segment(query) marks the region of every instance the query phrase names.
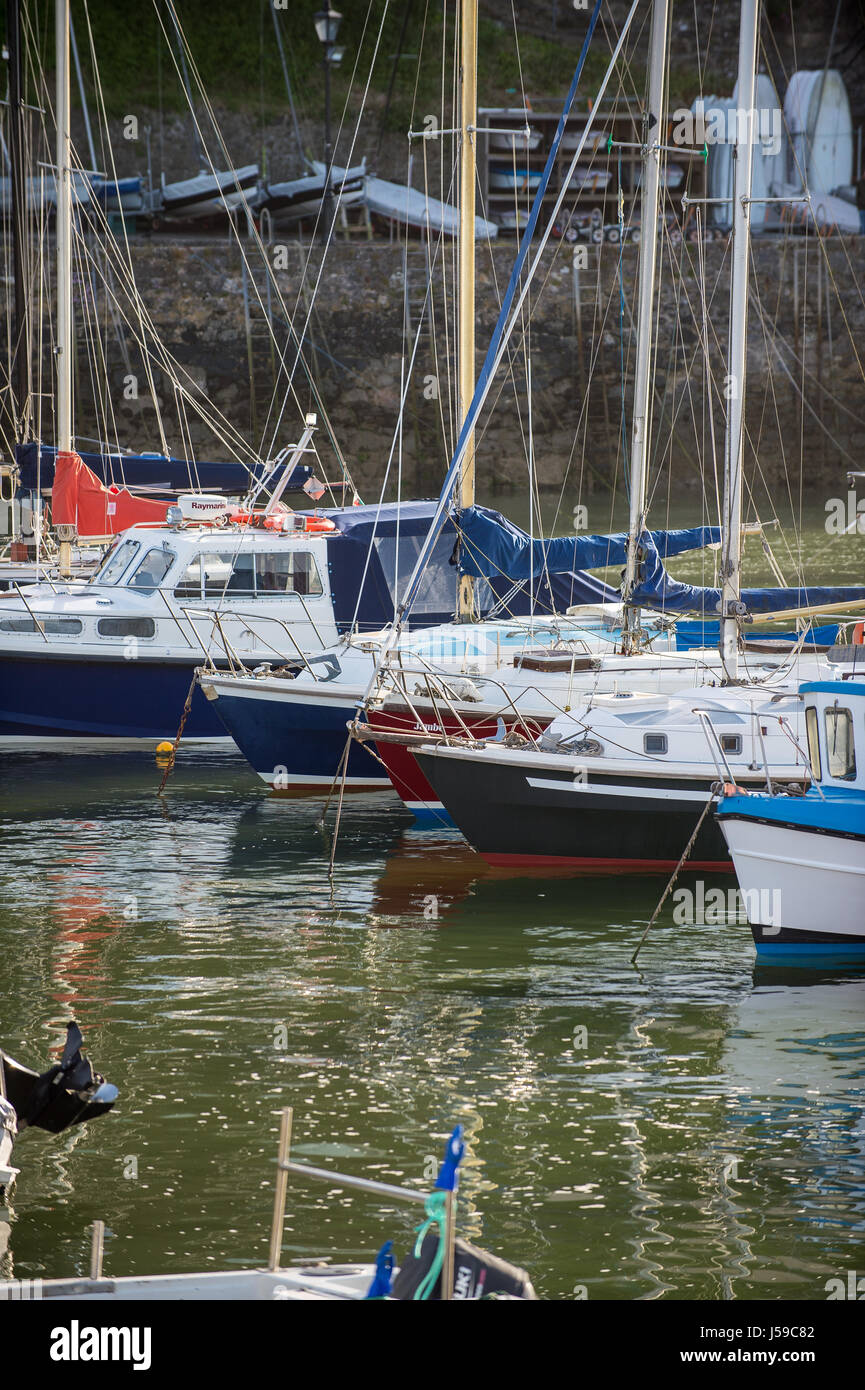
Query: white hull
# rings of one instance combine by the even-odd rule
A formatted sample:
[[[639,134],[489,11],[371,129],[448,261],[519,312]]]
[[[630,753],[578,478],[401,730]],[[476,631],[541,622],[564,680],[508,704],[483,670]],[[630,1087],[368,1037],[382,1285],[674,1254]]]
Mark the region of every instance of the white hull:
[[[770,929],[763,934],[771,940],[772,929],[863,940],[865,933],[865,842],[811,831],[730,818],[720,821],[734,864],[751,925]]]
[[[329,1266],[324,1264],[305,1269],[284,1269],[273,1272],[262,1270],[241,1270],[229,1272],[90,1279],[77,1278],[41,1281],[38,1290],[39,1300],[110,1301],[229,1301],[364,1300],[376,1270],[371,1265]],[[21,1296],[15,1284],[0,1284],[0,1302]]]

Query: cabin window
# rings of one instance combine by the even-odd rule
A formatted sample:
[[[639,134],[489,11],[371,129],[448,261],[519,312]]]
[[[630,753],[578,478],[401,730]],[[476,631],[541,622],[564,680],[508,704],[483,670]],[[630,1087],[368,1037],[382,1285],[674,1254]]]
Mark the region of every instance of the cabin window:
[[[152,638],[155,634],[155,623],[153,619],[148,617],[138,618],[103,618],[98,621],[97,628],[99,635],[103,637],[124,638],[128,637],[145,638]]]
[[[162,548],[153,548],[147,552],[127,583],[128,587],[150,594],[154,592],[160,585],[176,559],[175,552]]]
[[[819,740],[819,727],[816,707],[808,706],[805,712],[805,717],[809,759],[812,774],[815,781],[822,780],[821,758]]]
[[[201,572],[199,559],[197,555],[189,564],[184,572],[179,584],[174,588],[174,596],[179,599],[201,599]]]
[[[105,559],[91,582],[99,584],[113,584],[117,582],[125,571],[140,548],[139,542],[128,538],[117,547],[116,543],[111,547]]]
[[[219,600],[226,598],[246,600],[294,593],[304,595],[319,595],[324,591],[312,553],[289,550],[270,552],[247,552],[203,552],[189,564],[174,592],[177,598]]]
[[[313,555],[308,552],[284,551],[257,553],[255,559],[256,592],[259,597],[278,594],[293,593],[301,595],[321,595],[323,591],[320,577]]]
[[[0,631],[11,633],[32,633],[38,631],[42,631],[47,634],[64,635],[76,635],[82,632],[82,623],[79,619],[73,618],[48,617],[35,619],[29,617],[9,617],[0,619]]]
[[[648,754],[662,755],[667,753],[668,749],[668,742],[666,734],[660,734],[654,733],[644,735],[644,751]]]
[[[828,773],[831,777],[842,780],[856,780],[856,767],[853,734],[853,721],[850,709],[836,707],[825,710],[825,719]]]
[[[722,752],[738,755],[742,753],[742,735],[723,734],[720,739]]]

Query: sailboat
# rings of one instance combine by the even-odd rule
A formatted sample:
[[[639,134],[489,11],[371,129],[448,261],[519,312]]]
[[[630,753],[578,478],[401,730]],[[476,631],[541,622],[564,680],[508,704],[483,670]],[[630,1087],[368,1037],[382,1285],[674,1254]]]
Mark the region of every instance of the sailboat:
[[[369,789],[384,785],[384,770],[415,815],[442,818],[442,803],[420,771],[413,749],[431,733],[472,741],[538,734],[559,714],[605,692],[673,691],[724,679],[724,656],[711,650],[678,651],[669,618],[646,618],[642,603],[669,610],[671,589],[659,557],[719,542],[723,533],[714,527],[652,534],[645,530],[654,288],[662,150],[649,134],[662,108],[668,8],[661,5],[655,12],[642,193],[644,235],[640,250],[637,369],[632,437],[631,503],[628,535],[533,541],[498,515],[474,506],[472,431],[466,415],[477,405],[473,385],[473,325],[460,317],[460,406],[466,425],[437,508],[439,526],[456,526],[460,583],[457,624],[401,638],[398,625],[376,644],[368,638],[351,638],[329,654],[326,665],[261,670],[251,677],[205,672],[201,684],[223,722],[260,776],[271,785],[293,791],[328,786],[340,764],[346,723],[360,739],[375,744],[378,763],[352,749],[344,770],[346,787]],[[473,626],[471,599],[502,574],[528,589],[534,616],[522,624],[509,619]],[[797,650],[794,640],[772,653],[749,653],[744,659],[750,679],[772,679],[788,674],[787,658]],[[472,303],[472,205],[464,188],[461,204],[467,218],[461,240],[461,306]],[[619,562],[627,566],[622,594],[585,573],[586,569]],[[706,591],[681,607],[714,619],[729,595]],[[411,614],[423,569],[423,550],[407,583],[400,613]],[[459,478],[460,505],[453,522],[443,519]],[[462,141],[463,175],[471,159],[471,140]],[[813,603],[838,596],[812,590]],[[463,129],[467,133],[474,120],[463,108]],[[471,55],[463,52],[462,71],[470,72]],[[550,156],[564,135],[564,117]],[[596,138],[587,125],[580,140]],[[544,188],[536,195],[535,219]]]
[[[461,30],[460,261],[458,405],[464,429],[434,514],[435,527],[415,554],[414,570],[399,576],[400,614],[398,625],[377,641],[359,634],[302,670],[295,662],[249,675],[205,671],[201,685],[222,721],[260,775],[272,785],[294,791],[330,785],[345,744],[345,727],[362,703],[371,725],[389,695],[403,701],[395,723],[387,716],[388,745],[379,744],[380,763],[353,747],[348,758],[344,784],[358,790],[386,786],[394,732],[407,726],[408,741],[445,721],[460,680],[469,700],[454,718],[458,729],[472,729],[501,714],[509,727],[525,719],[531,727],[542,727],[583,688],[646,688],[646,681],[667,689],[702,681],[717,663],[700,652],[678,653],[667,623],[647,617],[624,657],[611,655],[621,643],[622,608],[619,592],[586,574],[591,568],[624,561],[642,524],[642,508],[635,509],[630,536],[569,537],[550,542],[533,541],[497,514],[475,506],[473,422],[479,408],[475,382],[474,311],[475,174],[473,133],[476,120],[476,5],[463,0]],[[439,582],[423,568],[447,536],[459,540],[457,622],[436,629],[429,598]],[[651,313],[659,187],[657,153],[642,187],[648,233],[641,249],[641,317],[645,336]],[[484,394],[492,378],[489,363],[503,352],[504,331],[541,208],[544,188],[540,188],[484,371]],[[704,527],[656,534],[654,539],[665,555],[719,542],[720,531]],[[562,139],[598,13],[597,4],[546,169],[547,178]],[[636,498],[646,497],[643,416],[635,427]],[[591,116],[573,150],[575,165],[587,140],[595,140]],[[421,612],[428,620],[425,634],[399,633]],[[649,370],[643,361],[638,390],[648,410]],[[405,798],[414,810],[422,810],[426,797],[410,789]],[[628,29],[625,25],[601,90],[606,86]],[[447,517],[447,506],[458,487],[459,509],[456,518]],[[495,620],[477,623],[486,609]],[[440,676],[445,695],[433,687]]]
[[[732,688],[727,696],[690,693],[649,699],[621,689],[611,701],[596,693],[582,705],[576,700],[531,748],[508,748],[503,732],[478,746],[470,728],[433,742],[414,736],[412,753],[433,795],[473,845],[494,862],[565,862],[586,867],[668,868],[675,865],[700,814],[724,773],[715,755],[713,726],[725,723],[737,725],[738,755],[744,754],[750,725],[765,739],[776,726],[794,747],[779,750],[777,772],[803,789],[808,771],[795,749],[803,733],[801,703],[795,693],[785,719],[773,705],[786,697],[777,672],[755,688],[741,687],[740,624],[750,614],[862,603],[862,589],[741,591],[742,477],[744,450],[744,388],[730,397],[726,427],[722,588],[700,591],[670,580],[643,525],[644,493],[632,489],[628,563],[623,590],[627,614],[624,647],[630,644],[639,603],[671,610],[720,613],[719,667],[713,673]],[[744,386],[752,148],[751,129],[738,123],[728,378]],[[738,88],[753,119],[758,0],[743,0]],[[852,644],[796,661],[800,675],[847,676],[862,662],[863,649]],[[655,0],[651,73],[663,62],[667,29],[667,0]],[[715,825],[703,829],[702,864],[729,863],[726,849]],[[752,753],[750,761],[737,758],[729,780],[753,783],[762,775]],[[635,392],[635,435],[640,418],[640,391]],[[704,733],[695,750],[692,735]]]

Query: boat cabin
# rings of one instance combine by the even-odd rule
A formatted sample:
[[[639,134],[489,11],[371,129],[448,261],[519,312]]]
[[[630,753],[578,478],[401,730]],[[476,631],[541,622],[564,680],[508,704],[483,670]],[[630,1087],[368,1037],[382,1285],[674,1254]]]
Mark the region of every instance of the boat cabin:
[[[801,684],[800,692],[805,702],[805,727],[815,795],[828,790],[865,792],[865,670],[857,679],[810,682]]]

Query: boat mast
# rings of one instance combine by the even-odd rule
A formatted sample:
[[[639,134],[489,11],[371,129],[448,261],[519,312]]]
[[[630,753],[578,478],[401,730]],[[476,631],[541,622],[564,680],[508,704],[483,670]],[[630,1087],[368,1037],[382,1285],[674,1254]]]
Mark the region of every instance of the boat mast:
[[[647,491],[647,462],[651,423],[652,370],[654,357],[653,314],[656,275],[663,123],[661,117],[665,107],[665,86],[670,0],[656,0],[653,7],[648,84],[648,109],[643,115],[638,309],[637,316],[637,350],[632,427],[629,526],[624,588],[625,617],[622,635],[622,651],[628,655],[639,648],[640,611],[627,601],[636,586],[639,539],[645,523]]]
[[[6,6],[9,85],[9,113],[10,212],[13,258],[14,290],[14,319],[12,336],[10,374],[11,396],[9,415],[11,423],[10,444],[26,441],[29,433],[30,389],[30,331],[27,296],[25,290],[24,254],[26,197],[23,160],[23,104],[21,86],[20,0],[7,0]]]
[[[719,650],[727,684],[738,680],[739,619],[743,611],[740,597],[741,575],[742,476],[744,457],[744,411],[747,335],[748,280],[750,245],[750,195],[752,174],[757,44],[760,0],[741,0],[738,70],[733,210],[732,261],[730,300],[730,331],[725,392],[728,404],[725,434],[721,610]]]
[[[458,411],[460,426],[465,420],[475,391],[475,211],[477,95],[477,0],[461,0],[461,75],[459,254],[458,388]],[[475,464],[474,433],[467,440],[460,482],[460,509],[471,507],[475,500]],[[470,622],[475,618],[474,583],[472,576],[464,575],[460,579],[458,602],[459,621]]]
[[[56,0],[56,112],[57,134],[56,173],[57,204],[56,210],[57,296],[57,376],[56,443],[58,454],[72,452],[72,368],[73,348],[71,232],[71,173],[69,65],[70,61],[69,0]],[[71,541],[62,538],[59,547],[59,567],[61,576],[67,577],[71,571]]]

